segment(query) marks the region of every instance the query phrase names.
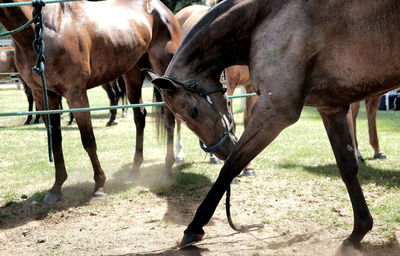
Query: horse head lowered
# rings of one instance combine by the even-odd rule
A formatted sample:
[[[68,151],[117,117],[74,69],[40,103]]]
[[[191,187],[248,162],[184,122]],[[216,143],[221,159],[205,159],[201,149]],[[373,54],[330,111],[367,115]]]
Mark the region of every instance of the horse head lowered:
[[[217,81],[204,82],[209,86],[201,86],[197,81],[183,82],[179,81],[171,77],[159,77],[154,73],[146,69],[147,76],[161,92],[164,100],[169,109],[192,130],[193,130],[200,139],[200,146],[204,151],[215,154],[222,159],[226,159],[236,143],[237,139],[234,135],[233,115],[230,106],[230,102],[227,96],[225,87]]]

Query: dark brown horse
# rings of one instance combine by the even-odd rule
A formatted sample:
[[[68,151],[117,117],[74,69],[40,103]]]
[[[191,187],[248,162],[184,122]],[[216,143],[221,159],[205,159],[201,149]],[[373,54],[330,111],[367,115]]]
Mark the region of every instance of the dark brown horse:
[[[49,109],[58,109],[57,95],[64,96],[71,108],[89,107],[86,90],[116,79],[120,76],[124,77],[128,98],[131,103],[140,103],[143,77],[140,71],[149,62],[158,74],[163,74],[180,41],[180,29],[172,13],[158,0],[118,0],[99,2],[75,2],[46,5],[42,10],[46,32],[44,39],[46,46],[46,75],[49,92]],[[11,36],[15,44],[15,63],[23,78],[32,90],[38,108],[43,109],[42,89],[39,77],[33,73],[32,69],[36,61],[36,55],[32,49],[32,43],[35,31],[31,28]],[[94,172],[95,187],[92,200],[105,199],[104,186],[106,178],[97,156],[95,139],[89,112],[76,112],[74,115],[80,131],[82,143],[90,158]],[[54,185],[47,194],[44,201],[51,202],[59,200],[61,196],[61,186],[67,178],[61,141],[60,115],[52,115],[51,119],[53,148],[56,172]],[[31,18],[32,7],[0,8],[0,21],[9,31],[21,25]],[[143,135],[146,113],[144,108],[136,108],[133,113],[136,126],[136,149],[132,169],[132,173],[137,173],[143,160]],[[167,120],[168,142],[165,169],[169,175],[174,161],[173,150],[173,138],[174,120],[173,115],[169,113]],[[10,2],[2,0],[0,2]]]
[[[247,93],[254,93],[250,80],[249,76],[248,67],[244,66],[237,65],[235,66],[229,67],[224,70],[224,77],[228,95],[233,95],[235,89],[239,86],[243,86]],[[185,35],[201,18],[210,8],[208,6],[200,5],[191,5],[180,10],[175,16],[177,20],[181,27],[182,35]],[[250,112],[254,104],[258,97],[254,96],[255,97],[246,97],[246,106],[244,110],[244,127],[246,127],[250,117]],[[255,174],[254,169],[251,162],[243,169],[243,176],[254,176]],[[177,152],[181,152],[181,147],[179,146],[183,143],[177,143]],[[181,122],[179,120],[177,123],[177,129],[179,134],[180,127]],[[214,4],[215,1],[210,1],[210,4]],[[212,157],[211,162],[215,161]],[[181,137],[178,133],[178,138]]]
[[[374,151],[373,159],[384,159],[387,157],[380,148],[376,125],[376,115],[378,108],[380,96],[376,96],[369,99],[365,100],[368,123],[369,141]],[[254,91],[251,85],[250,76],[247,66],[234,65],[236,66],[229,67],[225,69],[225,75],[228,95],[232,95],[236,87],[240,85],[244,86],[246,93],[253,93]],[[182,29],[182,34],[185,35],[204,14],[209,10],[209,6],[199,5],[193,5],[184,8],[175,15]],[[352,120],[352,128],[351,130],[354,141],[356,155],[359,162],[365,161],[364,160],[358,148],[358,143],[356,133],[356,119],[358,115],[360,103],[356,101],[356,103],[351,104],[351,116],[349,116]],[[246,127],[250,117],[250,112],[252,107],[257,99],[257,97],[246,97],[246,107],[244,113],[244,126]],[[244,172],[253,170],[251,163],[245,167]]]
[[[341,175],[349,194],[354,214],[354,225],[352,233],[345,239],[344,245],[359,247],[363,238],[374,224],[357,176],[358,167],[346,117],[351,103],[379,95],[399,86],[400,80],[400,3],[396,0],[344,0],[322,1],[272,0],[226,0],[215,6],[192,28],[183,41],[163,77],[147,72],[156,86],[161,89],[166,104],[206,145],[212,148],[219,157],[226,160],[215,183],[197,210],[193,220],[185,231],[181,246],[186,246],[202,239],[204,232],[203,227],[208,223],[224,193],[228,190],[232,180],[241,172],[242,168],[274,140],[282,130],[296,122],[300,116],[303,106],[312,106],[317,108],[323,120]],[[251,120],[238,141],[232,133],[232,115],[227,97],[219,80],[219,75],[224,68],[237,64],[248,65],[253,88],[260,96],[251,112]]]

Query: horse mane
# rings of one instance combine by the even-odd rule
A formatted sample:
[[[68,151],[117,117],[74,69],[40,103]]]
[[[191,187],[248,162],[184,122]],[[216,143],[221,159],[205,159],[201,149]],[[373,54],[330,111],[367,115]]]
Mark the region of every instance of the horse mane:
[[[182,65],[182,69],[189,66],[196,72],[202,72],[206,70],[209,73],[218,74],[225,68],[234,65],[248,65],[250,50],[250,42],[253,29],[271,13],[271,1],[267,0],[264,2],[248,0],[225,0],[211,8],[189,31],[184,38],[170,67],[176,65]],[[201,59],[201,62],[193,63],[193,59]],[[180,55],[183,51],[185,55]]]
[[[233,5],[234,1],[224,1],[217,5],[216,5],[209,10],[206,15],[201,18],[186,35],[183,39],[181,45],[183,47],[191,44],[192,40],[194,40],[198,34],[199,34],[210,24],[218,17],[223,14],[230,9]]]

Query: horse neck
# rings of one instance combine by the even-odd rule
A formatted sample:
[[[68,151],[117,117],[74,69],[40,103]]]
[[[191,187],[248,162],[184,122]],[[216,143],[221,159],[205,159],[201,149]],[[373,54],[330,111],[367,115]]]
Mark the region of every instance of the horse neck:
[[[190,31],[184,39],[168,69],[166,75],[182,81],[191,81],[196,77],[196,81],[203,80],[219,80],[219,76],[224,68],[238,64],[247,65],[248,61],[252,31],[255,27],[261,15],[265,15],[267,7],[263,6],[264,1],[244,0],[233,0],[223,2],[211,9]]]

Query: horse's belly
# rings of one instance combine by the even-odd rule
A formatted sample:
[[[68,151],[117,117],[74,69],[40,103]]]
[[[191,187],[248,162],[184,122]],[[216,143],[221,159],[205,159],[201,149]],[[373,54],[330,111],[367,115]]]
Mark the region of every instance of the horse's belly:
[[[383,76],[378,79],[368,80],[361,80],[356,82],[340,80],[336,78],[328,78],[326,77],[314,78],[307,83],[306,88],[305,105],[317,107],[328,106],[342,106],[358,101],[370,98],[370,97],[380,95],[388,91],[400,87],[400,75],[394,75],[392,76]]]

